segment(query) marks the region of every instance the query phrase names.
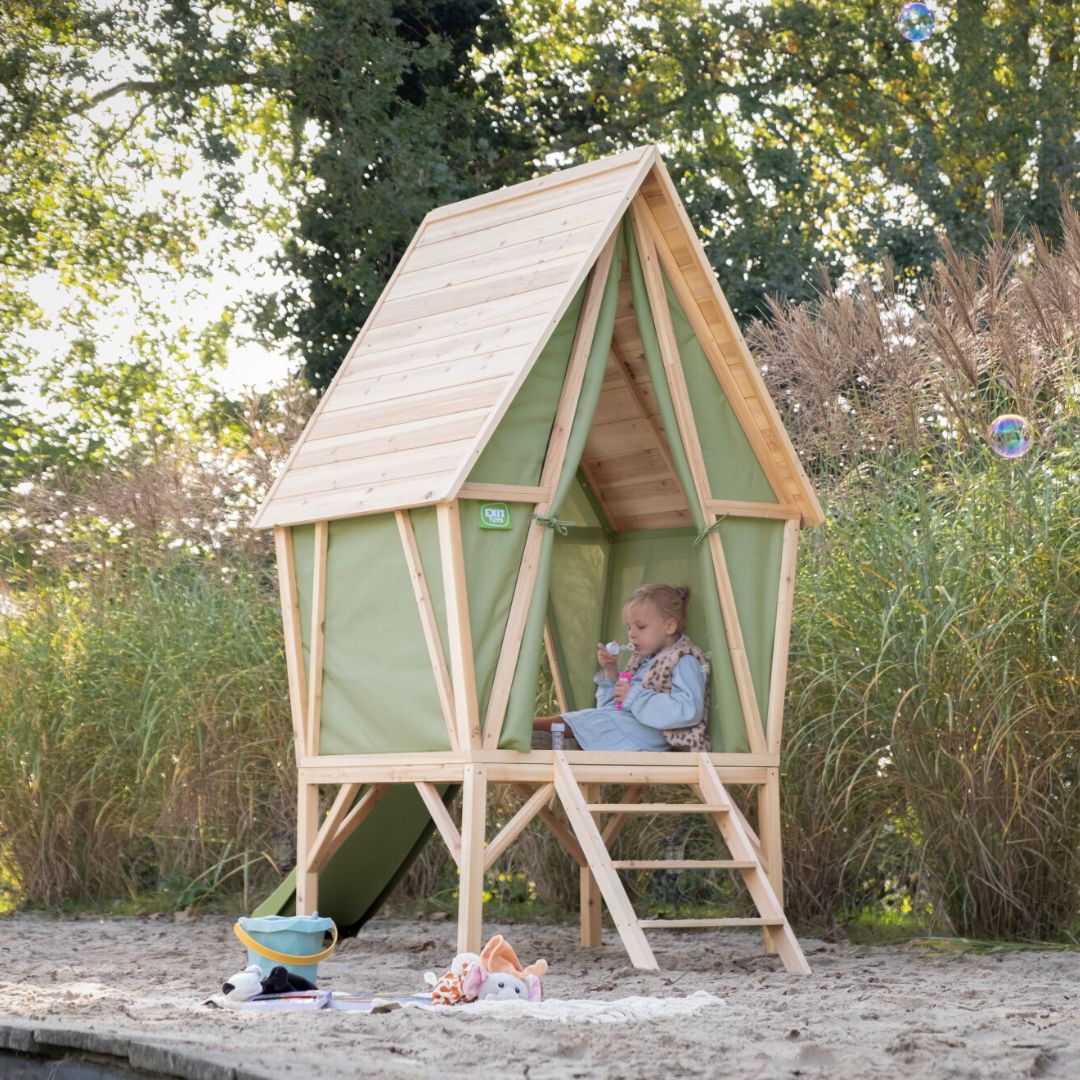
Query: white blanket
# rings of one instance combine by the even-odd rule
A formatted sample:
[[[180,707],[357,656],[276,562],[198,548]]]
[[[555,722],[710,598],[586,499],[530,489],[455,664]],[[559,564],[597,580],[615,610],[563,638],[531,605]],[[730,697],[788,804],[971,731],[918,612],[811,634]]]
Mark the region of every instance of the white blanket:
[[[568,1024],[612,1024],[688,1016],[707,1008],[725,1006],[723,999],[702,990],[685,997],[652,997],[636,996],[612,1000],[578,999],[547,999],[539,1003],[487,1000],[464,1003],[453,1006],[431,1005],[427,995],[352,995],[324,990],[291,994],[239,1003],[216,997],[213,1002],[235,1010],[257,1012],[326,1010],[363,1012],[384,1012],[403,1007],[415,1007],[463,1017],[485,1015],[497,1015],[508,1021],[518,1018],[531,1018]]]
[[[473,1002],[443,1010],[457,1012],[464,1016],[496,1014],[507,1020],[517,1017],[526,1017],[568,1024],[612,1024],[688,1016],[707,1008],[725,1006],[724,1000],[705,991],[697,991],[685,997],[652,997],[636,996],[613,1000],[547,999],[539,1003],[487,1000]]]

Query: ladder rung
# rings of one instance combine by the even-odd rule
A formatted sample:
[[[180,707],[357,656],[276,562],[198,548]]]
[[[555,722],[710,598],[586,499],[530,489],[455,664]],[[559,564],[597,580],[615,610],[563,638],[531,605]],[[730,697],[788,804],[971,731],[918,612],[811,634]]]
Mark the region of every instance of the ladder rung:
[[[716,804],[690,803],[603,803],[601,804],[588,804],[587,809],[593,813],[714,813],[727,812],[729,807]]]
[[[709,928],[730,927],[783,926],[785,921],[781,918],[748,917],[750,918],[688,919],[683,920],[669,919],[638,920],[638,925],[643,928],[666,929],[693,928]]]
[[[686,869],[750,869],[760,865],[752,860],[694,860],[631,860],[613,861],[612,865],[618,869],[647,869],[651,870]]]

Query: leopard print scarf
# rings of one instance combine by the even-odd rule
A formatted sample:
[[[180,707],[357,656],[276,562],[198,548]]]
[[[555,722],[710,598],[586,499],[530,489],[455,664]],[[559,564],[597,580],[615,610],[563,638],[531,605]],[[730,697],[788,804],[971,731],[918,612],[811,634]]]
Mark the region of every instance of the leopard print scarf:
[[[701,665],[705,674],[706,685],[702,719],[689,727],[662,730],[670,748],[691,751],[710,752],[710,747],[707,724],[710,708],[710,665],[703,652],[683,634],[676,642],[656,655],[643,679],[643,686],[655,692],[670,693],[673,672],[680,659],[687,655],[693,656]],[[633,673],[646,659],[635,654],[631,659],[627,669]]]

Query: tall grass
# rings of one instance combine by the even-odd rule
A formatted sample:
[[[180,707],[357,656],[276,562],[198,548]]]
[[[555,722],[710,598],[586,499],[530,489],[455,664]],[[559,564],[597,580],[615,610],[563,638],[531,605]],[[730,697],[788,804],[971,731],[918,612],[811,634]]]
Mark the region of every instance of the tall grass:
[[[223,566],[176,554],[158,566],[109,571],[88,589],[43,588],[20,598],[21,613],[8,615],[0,625],[0,837],[24,899],[48,905],[71,899],[96,901],[167,888],[183,904],[229,879],[236,884],[271,874],[276,835],[291,833],[293,814],[292,754],[274,584],[254,560]]]
[[[750,334],[773,390],[828,503],[828,522],[804,538],[796,594],[784,759],[784,820],[789,906],[797,915],[830,921],[893,893],[926,905],[957,933],[983,937],[1038,938],[1068,934],[1080,911],[1080,802],[1080,709],[1076,695],[1080,661],[1075,632],[1080,596],[1080,502],[1075,491],[1080,469],[1080,219],[1067,200],[1063,205],[1063,242],[1052,252],[1039,238],[1004,237],[998,224],[983,253],[963,256],[949,249],[914,307],[903,300],[888,279],[841,293],[826,287],[817,305],[773,309],[773,319]],[[993,416],[1018,411],[1028,418],[1035,443],[1028,456],[1009,462],[992,454],[984,434]]]

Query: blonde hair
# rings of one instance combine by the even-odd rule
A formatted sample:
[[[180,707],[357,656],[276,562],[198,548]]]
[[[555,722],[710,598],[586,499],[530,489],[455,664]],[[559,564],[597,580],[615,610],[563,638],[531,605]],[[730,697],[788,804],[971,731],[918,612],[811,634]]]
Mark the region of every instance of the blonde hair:
[[[688,616],[690,597],[690,589],[684,586],[674,587],[667,585],[654,583],[641,586],[626,601],[622,610],[623,620],[627,620],[632,610],[646,603],[651,604],[663,619],[675,619],[677,626],[677,633],[681,635],[684,631]]]

